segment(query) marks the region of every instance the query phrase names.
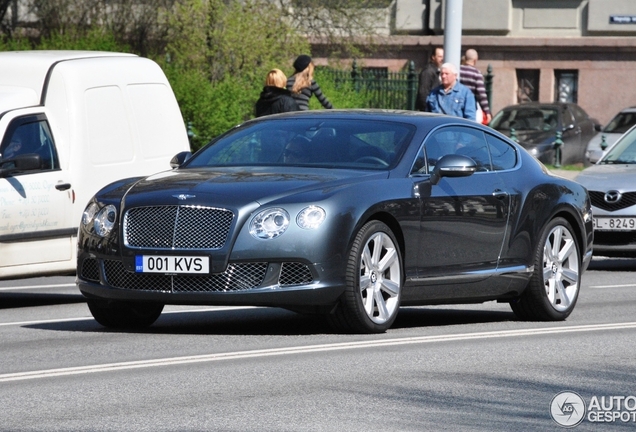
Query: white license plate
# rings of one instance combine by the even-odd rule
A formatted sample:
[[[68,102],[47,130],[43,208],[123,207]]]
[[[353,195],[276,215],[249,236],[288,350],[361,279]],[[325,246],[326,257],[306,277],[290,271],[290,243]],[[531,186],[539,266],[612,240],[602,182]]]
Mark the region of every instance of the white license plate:
[[[177,273],[200,274],[205,274],[209,273],[209,257],[195,256],[171,256],[139,255],[135,257],[135,272],[140,273]]]
[[[626,217],[604,218],[599,217],[593,219],[594,223],[594,229],[598,230],[619,231],[623,231],[636,230],[636,217]]]

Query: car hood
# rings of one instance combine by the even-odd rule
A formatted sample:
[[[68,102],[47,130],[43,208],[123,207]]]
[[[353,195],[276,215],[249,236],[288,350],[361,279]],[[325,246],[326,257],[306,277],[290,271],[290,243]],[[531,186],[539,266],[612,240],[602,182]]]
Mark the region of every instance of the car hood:
[[[612,133],[598,132],[589,142],[587,148],[588,151],[597,150],[601,150],[601,143],[603,139],[603,135],[605,137],[605,141],[607,145],[606,150],[619,139],[623,135],[620,133]]]
[[[286,168],[277,167],[268,169],[260,168],[247,169],[229,168],[185,169],[164,172],[147,177],[137,182],[126,192],[126,206],[166,204],[211,205],[217,206],[239,207],[248,203],[257,203],[261,205],[293,195],[312,192],[325,194],[345,185],[376,178],[381,179],[388,177],[388,172],[295,168]]]
[[[575,180],[584,186],[589,190],[602,191],[610,190],[627,191],[636,190],[636,164],[622,164],[618,165],[604,164],[602,165],[594,165],[584,170],[577,176]]]

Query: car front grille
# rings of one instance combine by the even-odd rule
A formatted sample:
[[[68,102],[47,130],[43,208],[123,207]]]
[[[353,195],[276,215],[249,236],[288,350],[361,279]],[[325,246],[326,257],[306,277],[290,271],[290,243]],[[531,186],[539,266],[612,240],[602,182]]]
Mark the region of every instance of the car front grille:
[[[248,290],[260,286],[264,279],[268,267],[268,263],[247,263],[229,264],[227,268],[223,273],[204,275],[190,275],[186,274],[170,275],[151,273],[138,273],[127,271],[121,261],[107,260],[104,263],[106,282],[113,287],[127,289],[143,291],[175,292],[224,292]]]
[[[138,273],[127,271],[121,261],[113,260],[103,260],[106,284],[118,288],[142,291],[167,292],[225,292],[249,290],[260,287],[264,280],[267,273],[268,263],[239,263],[229,264],[224,273],[205,275],[167,275],[155,273]],[[315,281],[308,265],[296,262],[285,262],[281,264],[278,282],[280,286],[308,285]],[[79,274],[81,279],[92,282],[100,283],[100,263],[103,261],[92,258],[87,258],[82,262]]]
[[[614,202],[607,202],[605,199],[606,192],[596,191],[589,191],[590,198],[593,206],[606,211],[616,211],[630,207],[636,205],[636,192],[629,192],[623,193],[618,201]]]
[[[98,282],[100,281],[99,262],[95,259],[85,259],[82,263],[80,274],[82,278],[89,281]]]
[[[295,262],[286,262],[282,264],[279,281],[280,286],[301,285],[308,284],[314,281],[310,270],[308,266],[304,264]]]
[[[192,250],[201,249],[220,249],[225,245],[234,216],[231,210],[198,206],[149,206],[129,209],[125,214],[123,222],[124,241],[126,246],[134,248],[175,249],[188,249]]]

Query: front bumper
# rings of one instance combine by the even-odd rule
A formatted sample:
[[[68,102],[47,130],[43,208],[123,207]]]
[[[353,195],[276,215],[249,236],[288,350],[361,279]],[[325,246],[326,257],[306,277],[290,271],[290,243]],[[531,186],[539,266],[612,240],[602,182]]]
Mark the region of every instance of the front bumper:
[[[119,260],[97,258],[92,256],[79,256],[78,261],[77,284],[79,289],[87,298],[128,301],[146,301],[166,304],[197,305],[241,305],[287,307],[312,306],[326,306],[335,304],[344,290],[345,283],[342,274],[342,266],[336,261],[325,264],[312,264],[299,261],[273,262],[250,262],[230,263],[223,273],[212,273],[207,275],[136,273],[128,268]]]

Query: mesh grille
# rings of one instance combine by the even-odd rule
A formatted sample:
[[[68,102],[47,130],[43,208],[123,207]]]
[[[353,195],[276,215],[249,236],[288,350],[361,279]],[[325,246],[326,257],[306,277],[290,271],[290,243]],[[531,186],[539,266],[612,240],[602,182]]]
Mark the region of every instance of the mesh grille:
[[[124,239],[126,246],[138,248],[171,249],[220,249],[225,245],[234,215],[230,210],[197,206],[152,206],[134,208],[127,211],[124,217]]]
[[[282,264],[279,282],[280,286],[293,285],[299,285],[312,283],[313,279],[311,272],[308,266],[302,263],[286,262]]]
[[[623,193],[619,201],[613,203],[609,203],[605,201],[605,196],[606,192],[594,191],[589,191],[590,198],[593,206],[602,209],[606,211],[615,211],[630,207],[636,204],[636,192],[631,192]]]
[[[82,264],[82,266],[80,274],[84,280],[100,282],[99,268],[98,260],[92,259],[85,259]]]
[[[206,275],[167,275],[150,273],[148,274],[128,272],[120,261],[104,261],[107,283],[112,286],[119,288],[144,291],[182,292],[217,292],[249,290],[260,286],[265,276],[268,265],[267,263],[252,263],[230,264],[223,273]]]

